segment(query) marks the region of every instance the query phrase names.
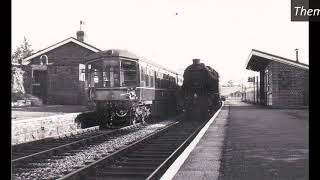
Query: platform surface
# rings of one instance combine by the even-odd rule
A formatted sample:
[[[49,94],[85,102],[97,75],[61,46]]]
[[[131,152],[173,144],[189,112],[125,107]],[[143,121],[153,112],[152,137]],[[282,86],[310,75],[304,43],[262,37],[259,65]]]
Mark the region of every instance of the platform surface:
[[[44,106],[34,107],[26,107],[12,108],[11,111],[11,117],[12,121],[29,119],[34,118],[51,116],[56,115],[60,115],[70,113],[76,113],[88,111],[88,110],[85,106],[67,105],[42,105]]]
[[[309,147],[308,149],[309,133],[309,114],[308,109],[299,110],[289,109],[269,109],[262,106],[249,105],[238,101],[230,99],[226,101],[225,105],[217,119],[216,123],[212,123],[208,130],[187,158],[174,177],[175,180],[202,179],[236,180],[293,179],[309,179]],[[225,115],[223,114],[227,107],[229,110],[227,118],[224,124]],[[220,143],[223,136],[222,145]]]

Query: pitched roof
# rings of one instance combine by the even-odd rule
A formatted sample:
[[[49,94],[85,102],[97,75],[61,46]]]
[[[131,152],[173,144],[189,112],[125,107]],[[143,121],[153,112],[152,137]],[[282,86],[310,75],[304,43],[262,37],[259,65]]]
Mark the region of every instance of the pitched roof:
[[[29,56],[24,59],[23,58],[23,62],[28,61],[36,57],[52,50],[57,48],[70,42],[76,43],[77,44],[94,52],[98,52],[101,51],[101,50],[93,46],[86,43],[80,41],[72,37],[69,38],[64,40],[48,47],[35,53],[30,56]]]
[[[294,66],[302,69],[309,70],[309,65],[299,62],[289,59],[275,55],[261,51],[254,49],[253,48],[248,58],[246,68],[247,69],[255,71],[262,71],[267,65],[270,61],[273,61],[288,65]]]

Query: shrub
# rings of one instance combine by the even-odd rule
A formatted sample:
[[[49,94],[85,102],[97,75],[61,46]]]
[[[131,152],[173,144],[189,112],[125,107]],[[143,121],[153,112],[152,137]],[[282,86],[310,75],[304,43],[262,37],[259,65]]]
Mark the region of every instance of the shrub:
[[[12,92],[11,96],[11,100],[12,102],[16,102],[18,100],[31,100],[31,106],[41,106],[43,104],[41,99],[37,97],[30,94],[26,94],[19,92]]]
[[[20,92],[12,92],[11,95],[11,100],[12,102],[16,102],[18,100],[24,100],[25,98],[25,94],[24,94]]]

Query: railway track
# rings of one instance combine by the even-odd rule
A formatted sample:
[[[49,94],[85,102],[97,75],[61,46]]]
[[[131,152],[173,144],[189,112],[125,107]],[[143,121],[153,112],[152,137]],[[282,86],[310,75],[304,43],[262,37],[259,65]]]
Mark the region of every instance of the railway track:
[[[98,126],[95,127],[87,128],[80,132],[76,132],[79,134],[74,134],[68,133],[70,134],[61,135],[57,137],[48,138],[31,142],[20,144],[14,145],[10,148],[12,149],[11,155],[11,159],[14,161],[21,159],[23,159],[29,156],[46,151],[52,149],[78,141],[82,139],[99,135],[106,132],[100,131]]]
[[[83,167],[60,178],[59,180],[69,180],[81,179],[92,180],[115,179],[113,180],[122,179],[138,180],[145,179],[159,179],[174,161],[183,151],[194,138],[205,124],[206,122],[199,123],[195,122],[181,122],[179,123],[173,124],[163,129],[159,132],[155,132],[140,140],[132,144],[122,148],[111,154],[95,161]]]
[[[134,125],[133,125],[114,130],[109,130],[103,131],[96,129],[98,128],[93,129],[89,132],[82,134],[56,139],[51,139],[43,141],[33,143],[29,143],[25,145],[19,145],[13,146],[12,151],[12,166],[15,167],[20,165],[18,164],[23,164],[27,162],[34,161],[38,158],[48,157],[52,155],[60,153],[64,151],[77,148],[84,144],[97,143],[102,142],[100,141],[105,141],[107,136],[109,138],[118,134],[122,132],[127,131],[131,129],[136,128],[143,124],[139,123]]]
[[[12,175],[13,179],[57,179],[65,173],[71,172],[75,169],[78,169],[98,159],[111,153],[120,147],[124,146],[124,145],[137,140],[137,138],[142,138],[145,135],[140,133],[140,137],[138,137],[140,129],[147,129],[146,132],[150,131],[149,126],[158,126],[150,124],[148,125],[142,124],[137,124],[135,125],[119,129],[112,132],[105,133],[66,144],[43,151],[32,154],[25,156],[12,160]],[[119,140],[119,136],[123,136],[130,137],[128,141],[124,144],[120,144],[117,141],[117,137]],[[117,147],[114,149],[106,148],[100,145],[103,144],[112,144],[112,146]],[[137,133],[136,137],[131,138],[131,134]],[[169,124],[173,123],[173,121],[169,121],[163,124]],[[74,162],[65,162],[64,158],[68,160],[65,161],[72,161]],[[71,166],[66,168],[62,166]],[[88,154],[89,149],[91,151]]]

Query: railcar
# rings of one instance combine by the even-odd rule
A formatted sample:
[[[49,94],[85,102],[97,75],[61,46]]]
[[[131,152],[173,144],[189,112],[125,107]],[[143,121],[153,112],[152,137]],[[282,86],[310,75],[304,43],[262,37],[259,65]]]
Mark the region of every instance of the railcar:
[[[215,111],[221,106],[221,102],[219,92],[219,74],[213,69],[209,66],[204,65],[206,64],[200,63],[200,59],[193,59],[193,63],[185,69],[183,76],[183,84],[179,91],[180,91],[179,96],[179,101],[178,105],[182,111],[184,111],[186,116],[185,120],[194,120],[196,119],[205,120],[212,116]]]
[[[102,51],[89,56],[85,60],[86,89],[88,94],[88,101],[95,106],[96,111],[102,115],[100,126],[105,127],[126,123],[133,124],[143,121],[152,116],[158,116],[171,115],[175,113],[176,107],[175,94],[178,87],[182,85],[183,77],[176,72],[164,67],[144,58],[138,56],[126,50],[112,49],[110,50]]]

